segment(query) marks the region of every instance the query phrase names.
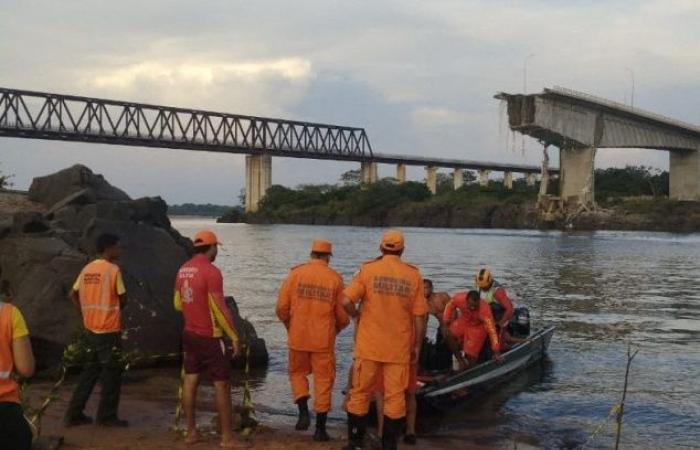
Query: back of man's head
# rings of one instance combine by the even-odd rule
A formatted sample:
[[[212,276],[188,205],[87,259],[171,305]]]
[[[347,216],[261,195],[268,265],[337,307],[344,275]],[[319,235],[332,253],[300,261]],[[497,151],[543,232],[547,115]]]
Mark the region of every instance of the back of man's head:
[[[115,246],[120,242],[120,238],[117,235],[109,233],[102,233],[97,238],[95,247],[98,254],[103,254],[107,250]]]

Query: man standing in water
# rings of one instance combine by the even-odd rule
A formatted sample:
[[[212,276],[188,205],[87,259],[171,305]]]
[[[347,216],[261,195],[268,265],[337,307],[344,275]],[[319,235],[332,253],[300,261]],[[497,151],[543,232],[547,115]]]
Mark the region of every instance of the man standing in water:
[[[105,233],[97,237],[96,248],[99,257],[83,268],[73,287],[72,300],[81,311],[86,333],[87,353],[90,359],[86,362],[69,404],[64,420],[67,427],[92,423],[92,419],[83,413],[85,406],[99,378],[102,390],[96,418],[98,425],[116,427],[127,427],[129,422],[118,418],[121,379],[124,366],[121,356],[121,311],[126,302],[124,285],[119,267],[114,262],[122,253],[119,236]]]
[[[276,313],[287,329],[289,350],[288,363],[289,376],[294,400],[299,410],[299,417],[295,429],[306,430],[310,425],[308,405],[309,389],[308,375],[312,373],[314,384],[314,410],[316,414],[316,427],[313,439],[317,441],[326,441],[330,439],[326,431],[327,414],[331,407],[331,395],[336,373],[334,348],[336,335],[349,324],[349,318],[342,305],[343,280],[339,274],[328,266],[332,253],[331,242],[316,240],[312,244],[309,262],[293,267],[279,290]]]
[[[196,428],[195,409],[196,394],[201,372],[206,372],[214,385],[217,410],[219,417],[222,438],[220,447],[233,449],[237,446],[233,436],[232,411],[230,392],[230,358],[222,337],[224,333],[231,339],[235,354],[239,353],[238,337],[228,308],[224,300],[222,275],[219,269],[212,264],[217,257],[219,241],[213,232],[204,230],[197,233],[194,239],[194,256],[179,269],[175,284],[174,307],[183,314],[184,326],[182,341],[183,345],[185,378],[184,382],[183,405],[187,421],[186,443],[191,444],[198,442],[200,438]]]
[[[361,306],[361,318],[358,322],[357,338],[355,342],[352,384],[347,405],[349,442],[345,449],[354,450],[362,448],[367,422],[370,398],[375,388],[378,376],[383,374],[384,390],[384,428],[382,436],[382,449],[387,450],[396,450],[400,423],[406,414],[405,392],[409,381],[410,364],[417,364],[418,354],[425,335],[425,318],[427,306],[423,291],[422,277],[416,267],[405,263],[401,259],[404,249],[404,237],[400,231],[389,230],[384,233],[380,245],[381,257],[363,264],[344,293],[343,305],[351,317],[358,317],[357,303]]]

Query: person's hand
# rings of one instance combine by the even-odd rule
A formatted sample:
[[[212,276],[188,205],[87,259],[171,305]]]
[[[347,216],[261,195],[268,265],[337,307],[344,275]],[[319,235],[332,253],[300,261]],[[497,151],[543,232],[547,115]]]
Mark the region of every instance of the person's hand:
[[[241,355],[241,346],[239,341],[237,340],[232,340],[233,358],[237,357]]]
[[[420,347],[414,347],[411,354],[411,364],[414,365],[418,364],[419,357],[420,353]]]
[[[501,352],[494,352],[493,359],[499,363],[502,363],[504,360],[503,356],[499,353]]]

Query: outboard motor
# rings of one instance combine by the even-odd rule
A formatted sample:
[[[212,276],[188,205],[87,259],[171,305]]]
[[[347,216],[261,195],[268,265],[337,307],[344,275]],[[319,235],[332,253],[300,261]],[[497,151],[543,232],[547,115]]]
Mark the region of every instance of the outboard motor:
[[[525,307],[516,307],[514,311],[513,315],[508,324],[508,329],[510,334],[515,337],[522,338],[528,337],[530,333],[530,315],[529,310]]]

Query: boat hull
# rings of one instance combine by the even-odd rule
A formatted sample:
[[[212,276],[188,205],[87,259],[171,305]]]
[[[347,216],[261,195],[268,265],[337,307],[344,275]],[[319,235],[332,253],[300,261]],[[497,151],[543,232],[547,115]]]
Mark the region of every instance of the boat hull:
[[[419,410],[422,414],[428,410],[444,411],[477,397],[499,384],[511,378],[528,367],[542,359],[546,352],[556,327],[550,327],[538,331],[530,336],[530,340],[525,343],[517,345],[503,355],[503,362],[492,361],[486,362],[466,371],[454,374],[435,382],[421,387],[416,394],[420,406]]]

